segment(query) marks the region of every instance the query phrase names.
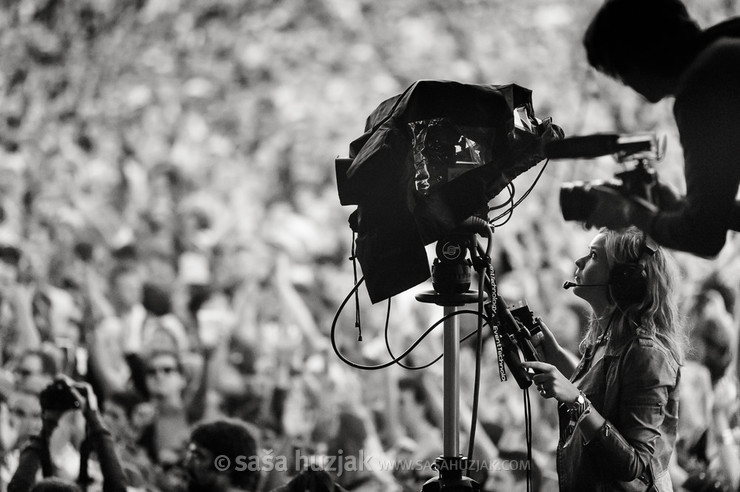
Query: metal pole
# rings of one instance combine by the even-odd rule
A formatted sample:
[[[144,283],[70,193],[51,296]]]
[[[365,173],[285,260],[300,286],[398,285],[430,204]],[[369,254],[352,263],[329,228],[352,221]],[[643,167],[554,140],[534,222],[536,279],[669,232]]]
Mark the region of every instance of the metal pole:
[[[443,343],[444,347],[443,364],[444,401],[443,450],[443,456],[449,458],[459,456],[459,434],[458,430],[459,416],[459,351],[460,329],[458,316],[451,316],[457,309],[453,306],[444,306],[444,316],[451,315],[444,320]]]

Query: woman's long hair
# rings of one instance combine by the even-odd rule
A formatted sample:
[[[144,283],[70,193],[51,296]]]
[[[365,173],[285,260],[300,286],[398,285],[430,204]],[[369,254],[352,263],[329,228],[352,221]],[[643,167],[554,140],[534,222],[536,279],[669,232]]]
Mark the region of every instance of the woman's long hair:
[[[605,234],[605,250],[609,267],[613,268],[615,264],[642,264],[646,275],[646,293],[641,301],[619,306],[615,299],[602,319],[608,320],[608,327],[611,343],[621,345],[634,336],[636,329],[641,328],[654,338],[666,349],[670,352],[677,362],[682,363],[686,338],[680,318],[674,286],[679,277],[678,269],[672,256],[660,247],[652,254],[646,246],[644,233],[633,227],[620,232],[602,228],[601,233]],[[588,330],[581,345],[582,350],[589,345],[593,345],[599,335],[599,318],[593,317],[590,322]]]

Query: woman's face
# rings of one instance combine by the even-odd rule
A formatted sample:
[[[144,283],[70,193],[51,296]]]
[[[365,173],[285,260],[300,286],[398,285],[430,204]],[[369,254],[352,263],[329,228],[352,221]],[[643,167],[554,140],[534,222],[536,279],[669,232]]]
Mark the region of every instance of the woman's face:
[[[600,232],[590,243],[587,254],[579,258],[575,262],[577,268],[575,272],[575,283],[579,284],[574,288],[574,294],[588,302],[598,314],[610,304],[608,285],[610,273],[610,267],[608,263],[605,248],[606,235]]]

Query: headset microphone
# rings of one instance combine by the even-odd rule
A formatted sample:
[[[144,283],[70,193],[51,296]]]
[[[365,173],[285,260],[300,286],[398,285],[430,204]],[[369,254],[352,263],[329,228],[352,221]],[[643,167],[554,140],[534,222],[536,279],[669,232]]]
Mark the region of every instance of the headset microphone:
[[[589,287],[606,286],[611,285],[607,283],[603,284],[579,284],[569,281],[565,281],[562,286],[566,290],[577,286],[582,287]]]

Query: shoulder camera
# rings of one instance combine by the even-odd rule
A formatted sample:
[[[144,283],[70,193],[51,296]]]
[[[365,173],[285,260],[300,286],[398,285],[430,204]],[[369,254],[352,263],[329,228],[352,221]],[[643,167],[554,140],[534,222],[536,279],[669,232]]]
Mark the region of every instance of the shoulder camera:
[[[576,221],[586,221],[594,211],[598,202],[598,189],[609,188],[648,207],[657,205],[657,175],[649,162],[661,160],[665,153],[666,141],[664,136],[660,138],[653,134],[620,134],[608,133],[571,137],[546,144],[545,153],[549,159],[589,159],[611,154],[617,162],[636,161],[634,168],[616,174],[612,180],[580,181],[562,184],[560,194],[560,207],[565,220]]]
[[[657,183],[657,177],[654,169],[650,168],[645,162],[641,161],[634,169],[618,173],[613,180],[596,180],[587,182],[579,181],[562,184],[560,192],[560,206],[564,220],[572,221],[586,221],[591,215],[595,209],[598,201],[598,197],[594,190],[597,186],[610,188],[628,197],[642,200],[652,204],[656,204],[656,198],[654,194],[654,189]]]

